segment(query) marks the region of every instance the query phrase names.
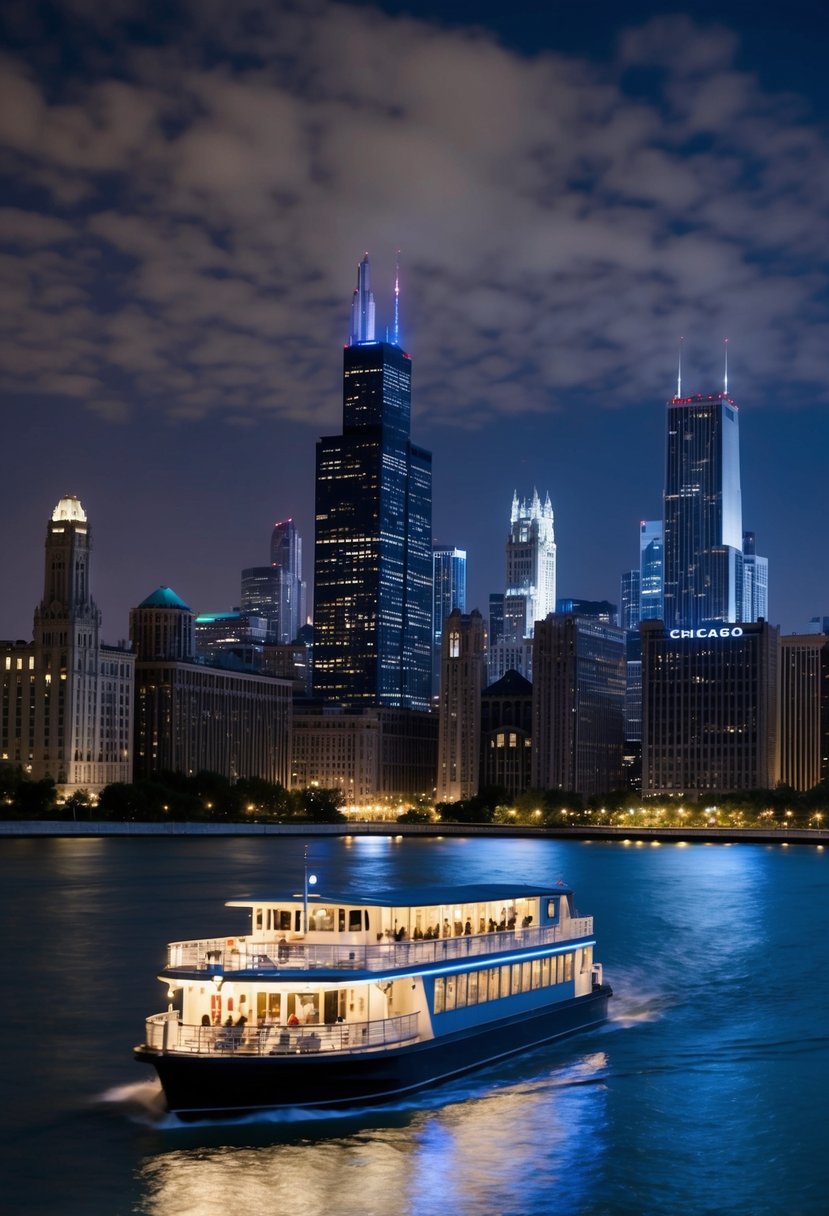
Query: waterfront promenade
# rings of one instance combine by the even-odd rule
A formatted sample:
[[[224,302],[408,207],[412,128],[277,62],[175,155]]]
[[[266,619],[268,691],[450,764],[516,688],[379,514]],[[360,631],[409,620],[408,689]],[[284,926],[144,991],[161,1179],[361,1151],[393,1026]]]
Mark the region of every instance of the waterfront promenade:
[[[356,820],[334,824],[314,824],[213,823],[177,821],[155,822],[62,821],[58,820],[30,821],[0,820],[0,837],[173,837],[272,836],[295,837],[399,836],[416,837],[495,837],[554,838],[578,841],[613,840],[624,842],[678,843],[689,842],[728,843],[809,844],[822,847],[829,844],[829,829],[776,828],[580,826],[560,828],[485,824],[403,824],[388,820]]]

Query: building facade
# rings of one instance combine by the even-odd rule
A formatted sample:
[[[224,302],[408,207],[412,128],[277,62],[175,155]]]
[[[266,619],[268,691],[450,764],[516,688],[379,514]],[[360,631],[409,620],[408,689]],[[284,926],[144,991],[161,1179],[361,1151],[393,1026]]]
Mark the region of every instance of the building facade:
[[[742,603],[742,549],[743,541],[739,443],[739,410],[733,400],[724,393],[674,398],[667,403],[667,433],[664,519],[663,619],[668,628],[695,628],[710,622],[737,622]]]
[[[432,487],[431,454],[410,442],[411,358],[398,344],[374,340],[373,304],[367,256],[360,265],[352,315],[351,341],[344,353],[343,433],[317,442],[313,681],[315,694],[332,704],[348,706],[370,705],[427,710],[431,699],[432,544],[431,525]]]
[[[466,550],[436,545],[433,550],[433,598],[432,621],[432,698],[439,695],[443,629],[444,623],[453,610],[457,609],[462,613],[466,612],[467,557]]]
[[[605,794],[623,786],[624,716],[626,677],[625,632],[596,618],[552,614],[536,624],[533,661],[533,786],[542,789],[560,789],[586,796]]]
[[[104,645],[100,640],[101,615],[91,595],[91,530],[80,500],[69,495],[59,501],[46,527],[44,595],[34,615],[34,634],[32,643],[0,643],[2,658],[2,703],[0,707],[0,759],[20,766],[36,780],[52,777],[62,797],[83,790],[98,794],[107,784],[132,780],[132,718],[135,656],[125,648]]]
[[[739,620],[746,622],[753,622],[763,619],[768,619],[768,559],[757,554],[755,532],[744,532],[743,541],[742,574],[742,600]]]
[[[535,623],[556,610],[556,549],[553,508],[548,493],[543,504],[535,490],[531,499],[520,501],[516,493],[513,498],[510,515],[510,525],[505,548],[506,583],[504,598],[502,635],[496,642],[490,639],[489,674],[491,680],[497,680],[509,670],[517,670],[530,679],[532,646],[521,648],[525,657],[523,664],[515,649],[524,641],[533,637]]]
[[[442,654],[439,711],[438,755],[436,797],[437,802],[452,802],[472,798],[478,791],[481,737],[481,695],[484,685],[486,655],[483,619],[477,609],[466,615],[455,609],[445,623]]]
[[[829,779],[829,636],[823,635],[787,635],[780,638],[778,747],[779,751],[779,780],[785,785],[799,791],[806,791]]]
[[[642,520],[640,524],[639,542],[640,562],[640,620],[663,620],[663,520],[647,521]]]
[[[323,707],[310,705],[297,706],[294,721],[291,782],[295,789],[315,785],[342,790],[347,809],[363,812],[378,808],[394,814],[408,800],[433,796],[437,751],[437,716],[427,712],[378,708]]]
[[[764,622],[691,628],[665,628],[661,622],[642,623],[642,793],[700,796],[774,786],[778,779],[777,730],[778,631]]]
[[[136,651],[135,778],[150,778],[166,771],[191,775],[200,771],[216,772],[232,780],[253,776],[288,787],[290,776],[292,705],[292,685],[289,680],[222,666],[223,654],[202,662],[196,658],[193,612],[170,588],[161,587],[130,613],[130,634]]]
[[[530,789],[532,774],[532,684],[516,671],[509,671],[501,679],[485,688],[481,698],[481,754],[480,785],[481,789],[501,787],[513,797]]]

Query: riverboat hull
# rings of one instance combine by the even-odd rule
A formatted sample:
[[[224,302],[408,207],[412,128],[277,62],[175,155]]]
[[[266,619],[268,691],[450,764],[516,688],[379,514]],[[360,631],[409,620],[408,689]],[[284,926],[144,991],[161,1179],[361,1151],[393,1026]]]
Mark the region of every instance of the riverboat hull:
[[[246,1056],[243,1052],[209,1055],[162,1051],[143,1046],[135,1048],[136,1060],[154,1065],[160,1078],[169,1111],[186,1120],[229,1117],[282,1108],[349,1108],[388,1102],[540,1045],[591,1028],[606,1020],[611,987],[605,984],[595,986],[592,992],[527,1013],[393,1049]]]

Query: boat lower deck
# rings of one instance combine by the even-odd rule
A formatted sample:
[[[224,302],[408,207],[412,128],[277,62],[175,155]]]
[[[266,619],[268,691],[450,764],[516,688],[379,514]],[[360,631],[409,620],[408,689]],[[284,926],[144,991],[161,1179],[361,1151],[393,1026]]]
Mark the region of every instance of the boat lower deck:
[[[276,1054],[238,1051],[191,1053],[141,1046],[134,1052],[137,1060],[155,1065],[171,1111],[186,1119],[240,1115],[260,1110],[299,1107],[339,1108],[379,1103],[437,1084],[482,1065],[505,1058],[545,1042],[589,1028],[606,1020],[611,987],[601,984],[585,995],[536,1010],[519,1018],[505,1019],[432,1039],[406,1043],[384,1050],[363,1048],[352,1051],[290,1050]]]

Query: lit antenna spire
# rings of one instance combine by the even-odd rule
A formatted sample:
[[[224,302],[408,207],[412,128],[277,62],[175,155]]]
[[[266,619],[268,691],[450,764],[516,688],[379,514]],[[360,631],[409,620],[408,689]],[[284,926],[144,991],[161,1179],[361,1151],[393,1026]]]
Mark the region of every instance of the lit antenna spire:
[[[676,396],[678,400],[681,396],[681,384],[682,362],[682,352],[684,337],[681,336],[679,340],[678,359],[677,389]]]
[[[397,252],[395,278],[394,295],[393,343],[399,346],[400,338],[399,315],[400,293],[400,251],[398,248]]]
[[[370,270],[368,252],[358,266],[357,286],[353,294],[350,345],[375,341],[375,306],[373,294],[370,287]]]
[[[727,336],[724,340],[724,395],[728,396],[728,339]]]

